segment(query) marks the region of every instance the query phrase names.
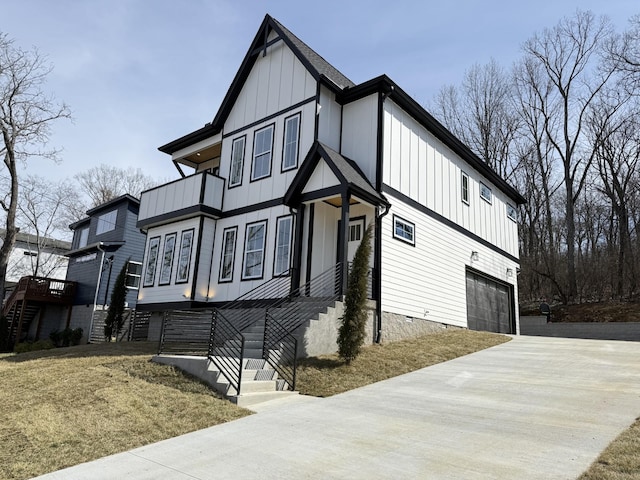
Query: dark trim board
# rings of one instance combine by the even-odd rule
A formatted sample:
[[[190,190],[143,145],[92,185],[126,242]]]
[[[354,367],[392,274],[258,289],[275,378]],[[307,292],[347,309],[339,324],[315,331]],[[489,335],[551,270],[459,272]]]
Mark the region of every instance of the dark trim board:
[[[168,220],[174,219],[177,221],[185,220],[192,216],[195,216],[199,214],[209,215],[215,218],[221,218],[223,215],[220,210],[201,204],[197,204],[189,207],[144,219],[137,222],[136,227],[141,229],[150,225],[157,223],[164,223]]]
[[[306,265],[305,284],[309,283],[311,279],[311,269],[312,257],[313,241],[315,213],[315,204],[311,203],[309,206],[309,230],[307,240]]]
[[[261,119],[255,121],[249,124],[228,133],[223,134],[223,139],[224,139],[257,126],[263,123],[267,122],[284,114],[288,113],[305,105],[312,102],[316,101],[316,96],[310,97],[282,110],[279,111]]]
[[[383,184],[382,188],[383,192],[394,196],[403,202],[460,233],[507,258],[515,262],[519,265],[521,261],[516,257],[503,250],[472,232],[441,215],[402,193],[387,185]]]

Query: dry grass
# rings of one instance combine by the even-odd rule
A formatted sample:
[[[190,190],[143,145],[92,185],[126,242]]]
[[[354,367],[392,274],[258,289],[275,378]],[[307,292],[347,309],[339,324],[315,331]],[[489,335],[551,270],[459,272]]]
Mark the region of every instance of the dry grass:
[[[119,343],[100,345],[90,345],[0,357],[0,445],[0,479],[24,479],[242,417],[250,413],[222,399],[203,384],[186,377],[171,367],[150,363],[156,344]]]
[[[449,360],[509,341],[510,338],[502,335],[464,330],[446,330],[441,333],[380,345],[374,345],[364,348],[362,354],[347,367],[335,354],[301,361],[297,374],[296,388],[303,394],[324,397],[333,395],[412,371]]]
[[[640,418],[638,418],[632,426],[616,438],[604,451],[585,473],[580,476],[578,480],[636,480],[640,479]]]

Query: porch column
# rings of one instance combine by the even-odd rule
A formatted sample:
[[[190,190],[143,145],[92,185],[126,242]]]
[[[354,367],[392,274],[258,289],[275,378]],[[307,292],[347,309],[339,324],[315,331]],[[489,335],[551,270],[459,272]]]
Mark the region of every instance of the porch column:
[[[304,223],[304,215],[305,205],[301,204],[297,209],[295,217],[295,233],[293,251],[293,260],[290,291],[297,290],[300,286],[301,273],[302,247]]]
[[[348,274],[349,270],[347,262],[348,248],[348,238],[350,211],[350,199],[351,195],[349,191],[346,190],[341,193],[341,217],[340,228],[338,234],[338,259],[342,266],[342,277],[340,283],[340,294],[344,295],[347,288]]]

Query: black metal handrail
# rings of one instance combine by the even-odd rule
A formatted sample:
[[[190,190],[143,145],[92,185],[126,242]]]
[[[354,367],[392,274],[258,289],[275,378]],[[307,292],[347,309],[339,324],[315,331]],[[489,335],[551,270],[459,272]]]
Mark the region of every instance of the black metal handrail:
[[[297,339],[267,311],[265,318],[265,335],[263,349],[263,357],[266,361],[277,373],[280,379],[284,380],[283,389],[295,390],[296,380],[297,358]]]
[[[266,308],[287,294],[290,289],[290,277],[286,276],[273,278],[233,300],[213,310],[209,340],[208,357],[239,395],[241,388],[242,368],[244,360],[244,352],[245,338],[242,332],[265,318]]]
[[[289,389],[294,389],[295,385],[297,361],[297,340],[292,333],[305,322],[324,311],[342,296],[342,277],[343,267],[342,263],[338,263],[305,284],[294,290],[290,294],[275,302],[266,309],[263,349],[263,357],[286,383]]]
[[[208,359],[217,367],[219,372],[229,381],[231,387],[235,390],[237,395],[240,395],[242,375],[243,357],[243,352],[245,339],[242,333],[216,308],[213,312],[209,342]]]

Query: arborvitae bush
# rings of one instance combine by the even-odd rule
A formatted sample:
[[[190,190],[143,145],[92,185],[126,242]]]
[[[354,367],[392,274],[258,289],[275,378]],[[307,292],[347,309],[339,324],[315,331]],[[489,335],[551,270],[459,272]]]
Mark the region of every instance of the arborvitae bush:
[[[110,341],[113,334],[117,338],[124,325],[124,316],[127,290],[126,287],[126,274],[128,262],[125,263],[118,276],[116,279],[113,291],[111,295],[111,299],[107,314],[105,321],[104,330],[105,340]]]
[[[349,275],[344,305],[344,312],[338,334],[339,355],[348,366],[359,354],[365,338],[367,315],[367,301],[369,260],[371,253],[372,224],[370,224],[365,231],[360,244],[355,254]]]

